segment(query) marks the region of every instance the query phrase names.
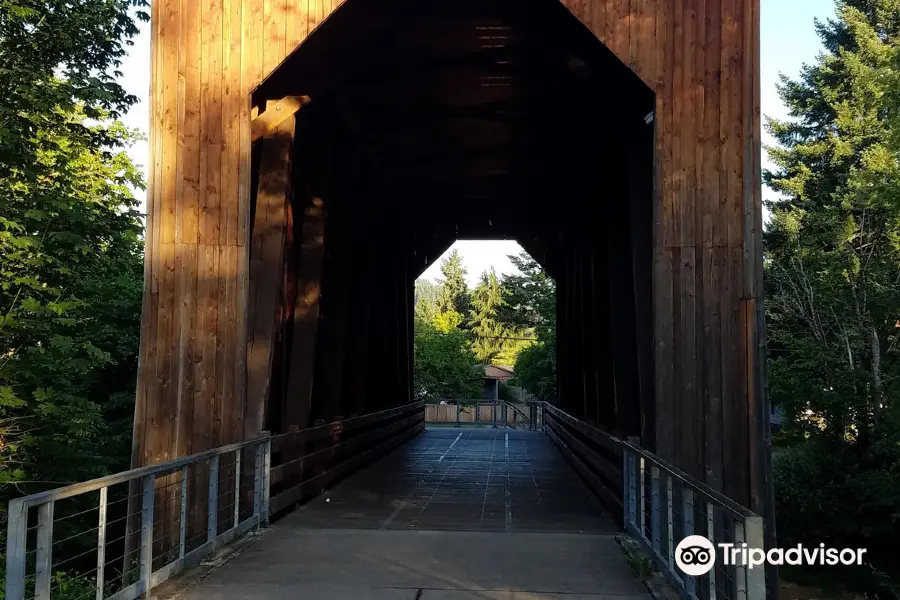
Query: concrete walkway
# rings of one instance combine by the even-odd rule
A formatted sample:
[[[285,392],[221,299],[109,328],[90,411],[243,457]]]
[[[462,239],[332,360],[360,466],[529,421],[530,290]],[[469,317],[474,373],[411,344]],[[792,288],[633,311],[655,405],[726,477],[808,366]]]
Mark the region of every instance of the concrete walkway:
[[[497,430],[431,430],[282,520],[178,596],[183,600],[260,600],[267,599],[362,600],[649,600],[646,587],[634,578],[612,534],[616,527],[543,434]]]
[[[275,527],[179,597],[184,600],[266,600],[285,599],[344,600],[650,600],[646,588],[634,578],[624,560],[622,552],[610,535],[422,531],[414,532],[374,530],[315,530],[295,528],[288,519]]]

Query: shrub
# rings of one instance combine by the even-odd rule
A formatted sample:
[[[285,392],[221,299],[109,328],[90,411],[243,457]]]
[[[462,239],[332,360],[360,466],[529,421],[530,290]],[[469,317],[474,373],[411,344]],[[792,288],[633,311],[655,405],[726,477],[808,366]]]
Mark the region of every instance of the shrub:
[[[900,597],[900,462],[900,446],[887,440],[872,445],[870,451],[861,456],[855,444],[817,439],[788,449],[776,456],[774,464],[777,531],[781,548],[798,545],[815,546],[822,542],[829,547],[867,548],[863,567],[820,567],[786,568],[785,575],[802,583],[814,579],[817,584],[837,590],[845,588],[871,599],[895,599]]]

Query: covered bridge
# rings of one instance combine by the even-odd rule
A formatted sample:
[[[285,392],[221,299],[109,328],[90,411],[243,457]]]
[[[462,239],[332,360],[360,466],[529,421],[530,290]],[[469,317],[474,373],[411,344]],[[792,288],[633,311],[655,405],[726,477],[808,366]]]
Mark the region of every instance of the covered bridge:
[[[637,467],[659,521],[659,468],[723,495],[738,508],[763,515],[772,530],[761,274],[759,0],[244,0],[152,1],[152,123],[145,289],[133,466],[152,465],[271,433],[271,500],[253,514],[284,511],[357,467],[422,432],[421,406],[412,403],[413,280],[457,238],[515,238],[558,282],[558,399],[544,411],[547,433],[586,480],[616,490],[612,499],[643,532],[644,495],[627,486]],[[433,445],[426,434],[403,447],[433,456],[435,466],[452,454],[453,439]],[[626,439],[666,467],[629,466]],[[396,454],[371,468],[406,474]],[[667,475],[670,533],[672,504],[696,497],[673,492]],[[661,545],[658,527],[647,539]]]

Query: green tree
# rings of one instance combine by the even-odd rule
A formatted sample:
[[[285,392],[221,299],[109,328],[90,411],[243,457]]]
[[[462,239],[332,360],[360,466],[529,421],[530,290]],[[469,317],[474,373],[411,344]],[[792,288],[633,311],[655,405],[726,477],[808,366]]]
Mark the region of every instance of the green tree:
[[[791,351],[774,362],[771,385],[792,416],[810,415],[814,419],[793,419],[809,433],[852,437],[864,445],[871,443],[872,433],[896,412],[898,320],[900,316],[900,174],[897,140],[900,127],[889,100],[896,95],[899,22],[896,3],[888,0],[857,0],[839,4],[838,19],[818,26],[827,51],[815,64],[806,66],[799,81],[784,79],[779,91],[793,118],[784,122],[769,120],[769,128],[780,145],[768,150],[779,169],[766,173],[767,183],[785,196],[768,204],[773,217],[765,236],[769,316],[772,342]],[[801,370],[805,376],[801,383],[790,370]],[[797,385],[804,386],[801,394],[792,393]]]
[[[804,442],[776,462],[779,536],[791,543],[830,538],[831,545],[869,548],[873,568],[897,572],[898,527],[896,515],[900,512],[900,421],[898,417],[900,288],[900,104],[900,7],[895,0],[849,0],[837,3],[837,18],[816,25],[826,50],[794,80],[783,78],[779,92],[791,115],[787,121],[768,120],[768,127],[779,146],[767,149],[777,168],[765,174],[767,184],[783,195],[767,204],[773,216],[765,234],[766,307],[771,352],[769,381],[774,400],[784,407],[788,416],[787,431]],[[882,577],[852,571],[853,584],[871,597],[892,597]]]
[[[469,315],[471,304],[470,293],[465,279],[467,272],[462,262],[462,258],[455,248],[447,258],[442,261],[441,270],[444,279],[441,286],[437,304],[437,312],[453,311],[463,315]]]
[[[438,302],[442,287],[436,283],[426,280],[417,280],[415,283],[415,316],[426,322],[432,322],[438,312]]]
[[[504,301],[497,312],[498,319],[508,328],[515,329],[534,335],[538,341],[523,348],[514,361],[516,382],[527,390],[540,398],[549,400],[556,397],[556,293],[555,282],[531,256],[524,253],[508,256],[517,269],[517,273],[504,276],[502,283]]]
[[[122,150],[137,137],[115,119],[136,101],[115,81],[126,46],[137,32],[134,18],[147,19],[141,0],[7,0],[0,3],[0,89],[0,283],[0,418],[24,433],[13,457],[4,454],[1,458],[19,461],[15,469],[0,468],[0,476],[30,482],[18,486],[25,491],[93,477],[128,465],[142,287],[141,223],[132,189],[142,188],[142,175]]]
[[[508,257],[518,271],[503,277],[501,286],[504,301],[497,310],[497,318],[511,329],[527,329],[534,330],[538,338],[545,339],[555,334],[556,300],[555,282],[529,254],[523,252],[518,255],[512,255]]]
[[[522,350],[519,354],[515,363],[515,370],[514,383],[522,387],[542,400],[553,400],[556,396],[556,348],[555,337],[547,340],[541,341]]]
[[[510,351],[517,347],[521,350],[522,344],[517,338],[524,337],[524,334],[508,328],[500,319],[498,314],[504,304],[503,291],[495,272],[492,270],[482,273],[481,280],[472,293],[472,307],[469,322],[473,350],[480,361],[485,364],[493,363],[500,364],[500,360],[515,363],[515,355]]]
[[[415,324],[414,353],[414,391],[416,398],[428,400],[478,398],[481,394],[483,373],[479,371],[477,360],[472,351],[466,333],[454,327],[447,331],[440,331],[434,325],[417,319]]]

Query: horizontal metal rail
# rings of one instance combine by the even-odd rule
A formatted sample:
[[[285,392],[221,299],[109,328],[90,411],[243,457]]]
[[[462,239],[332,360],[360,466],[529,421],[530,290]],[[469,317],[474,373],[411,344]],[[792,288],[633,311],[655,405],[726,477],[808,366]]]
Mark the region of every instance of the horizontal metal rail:
[[[765,571],[762,567],[750,568],[742,564],[725,563],[722,552],[718,552],[715,565],[708,573],[698,576],[688,576],[678,568],[676,560],[677,545],[688,536],[699,535],[707,538],[717,550],[720,544],[731,544],[764,550],[763,518],[640,446],[636,438],[619,439],[548,403],[543,403],[543,428],[589,485],[599,496],[620,511],[623,528],[650,556],[657,568],[685,600],[766,600]]]
[[[626,532],[636,539],[652,558],[657,567],[685,599],[692,600],[700,598],[734,600],[766,600],[765,571],[761,566],[749,568],[738,560],[726,564],[717,548],[722,543],[764,550],[763,518],[630,441],[623,441],[623,513]],[[713,544],[717,559],[712,569],[700,576],[688,576],[676,566],[677,543],[692,535],[702,536]]]
[[[188,566],[196,563],[221,546],[268,520],[269,435],[257,439],[228,445],[186,457],[19,498],[9,502],[6,560],[6,600],[48,600],[54,595],[73,588],[86,598],[85,589],[97,600],[134,600]],[[86,515],[96,512],[98,526],[85,528]],[[54,540],[54,525],[65,531],[65,536]],[[110,520],[112,511],[125,512],[124,516]],[[112,539],[109,532],[114,529],[125,534]],[[113,549],[118,554],[108,560]],[[119,490],[121,498],[112,499]],[[246,510],[241,511],[242,497]]]

